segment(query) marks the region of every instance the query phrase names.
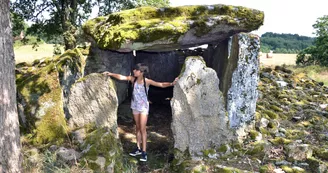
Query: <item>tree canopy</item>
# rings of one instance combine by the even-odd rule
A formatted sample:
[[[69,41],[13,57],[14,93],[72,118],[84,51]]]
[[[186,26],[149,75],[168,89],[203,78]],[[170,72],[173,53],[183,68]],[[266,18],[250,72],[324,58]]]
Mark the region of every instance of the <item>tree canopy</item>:
[[[24,19],[35,23],[27,29],[27,34],[31,34],[36,35],[42,38],[52,39],[54,38],[63,37],[64,43],[66,49],[73,49],[76,45],[76,34],[82,23],[90,17],[93,7],[99,5],[99,15],[104,15],[125,9],[129,9],[141,6],[149,5],[159,7],[169,5],[169,0],[99,0],[31,0],[12,0],[11,7],[12,13],[22,17]]]
[[[299,65],[310,65],[315,64],[324,66],[328,66],[328,15],[325,15],[325,16],[318,18],[316,22],[313,26],[315,30],[316,38],[314,42],[314,45],[305,49],[298,54],[296,63]]]
[[[313,45],[314,38],[304,36],[300,36],[297,34],[281,34],[269,32],[267,32],[261,36],[261,51],[266,53],[270,51],[271,50],[276,53],[297,53],[306,48]]]

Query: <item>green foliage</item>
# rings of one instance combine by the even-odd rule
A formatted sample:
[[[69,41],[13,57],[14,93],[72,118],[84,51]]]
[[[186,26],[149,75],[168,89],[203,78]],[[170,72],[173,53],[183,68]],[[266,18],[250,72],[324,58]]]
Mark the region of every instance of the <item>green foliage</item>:
[[[26,30],[28,26],[24,21],[24,20],[23,16],[19,14],[14,12],[11,9],[10,18],[11,16],[12,29],[13,37],[19,36],[21,32],[22,31],[26,31]]]
[[[118,0],[114,1],[110,0],[98,0],[99,10],[99,16],[106,15],[123,10],[135,8],[144,6],[161,7],[167,7],[170,5],[170,1],[168,0]]]
[[[315,32],[317,37],[314,42],[314,46],[309,47],[300,52],[297,57],[296,64],[299,65],[312,65],[310,64],[317,65],[328,66],[328,19],[328,15],[325,15],[325,16],[318,18],[316,22],[313,26],[313,28],[317,31]]]
[[[169,7],[170,3],[170,1],[168,0],[136,0],[136,7],[146,6],[161,7]]]
[[[294,54],[299,52],[304,49],[312,45],[313,45],[314,38],[304,36],[300,36],[297,34],[280,34],[269,32],[267,32],[261,36],[261,51],[267,53],[271,50],[276,53],[290,53]]]
[[[53,54],[56,55],[61,55],[62,54],[60,45],[56,44],[55,43],[54,48]]]
[[[167,0],[143,0],[145,1],[137,0],[138,1],[130,0],[120,0],[116,1],[106,0],[85,0],[81,1],[77,0],[69,0],[65,1],[53,0],[46,0],[42,1],[38,0],[13,0],[11,4],[12,17],[17,25],[13,25],[18,29],[14,29],[16,35],[16,30],[22,29],[21,25],[22,19],[28,20],[35,23],[27,30],[27,34],[35,35],[45,40],[53,40],[50,42],[58,45],[58,41],[54,42],[52,41],[60,39],[62,44],[65,44],[65,49],[73,49],[76,45],[77,30],[85,20],[89,18],[94,6],[99,6],[99,14],[103,15],[124,9],[129,9],[141,6],[167,6],[170,2]],[[45,14],[49,16],[49,18],[44,18]]]

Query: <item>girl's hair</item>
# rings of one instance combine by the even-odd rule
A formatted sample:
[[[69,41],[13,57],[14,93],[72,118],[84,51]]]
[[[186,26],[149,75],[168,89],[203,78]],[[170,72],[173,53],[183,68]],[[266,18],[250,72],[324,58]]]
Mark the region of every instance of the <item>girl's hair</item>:
[[[149,76],[149,69],[147,65],[143,63],[139,63],[137,64],[136,64],[133,70],[141,70],[139,71],[143,72],[143,77],[144,87],[147,98],[148,101],[148,95],[147,91],[145,78]],[[134,86],[136,82],[137,78],[135,78],[133,83],[132,94],[132,99],[134,99],[133,93],[134,89]]]

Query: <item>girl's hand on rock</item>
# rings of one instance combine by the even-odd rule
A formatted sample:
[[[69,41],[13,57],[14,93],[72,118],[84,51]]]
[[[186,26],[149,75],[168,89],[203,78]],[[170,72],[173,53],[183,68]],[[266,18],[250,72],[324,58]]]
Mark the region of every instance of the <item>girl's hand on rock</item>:
[[[178,77],[176,78],[175,79],[172,83],[172,85],[175,85],[179,78]]]
[[[106,72],[101,73],[104,75],[111,76],[112,73],[106,71]]]

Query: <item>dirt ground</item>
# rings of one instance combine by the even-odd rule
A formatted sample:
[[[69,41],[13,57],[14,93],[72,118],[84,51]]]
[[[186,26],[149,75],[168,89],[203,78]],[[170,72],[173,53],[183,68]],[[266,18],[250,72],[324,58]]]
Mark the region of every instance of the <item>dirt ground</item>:
[[[150,104],[150,109],[149,116],[147,124],[147,147],[148,161],[144,163],[139,161],[139,157],[134,158],[132,157],[129,159],[135,159],[139,166],[138,168],[139,172],[166,172],[168,164],[173,158],[172,151],[174,143],[173,137],[171,129],[171,125],[172,117],[171,108],[168,101],[163,104]],[[128,158],[128,153],[136,148],[136,144],[135,127],[130,106],[130,99],[128,99],[119,106],[118,113],[118,119],[119,133],[121,141],[123,145],[123,149],[124,153]]]

